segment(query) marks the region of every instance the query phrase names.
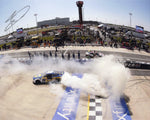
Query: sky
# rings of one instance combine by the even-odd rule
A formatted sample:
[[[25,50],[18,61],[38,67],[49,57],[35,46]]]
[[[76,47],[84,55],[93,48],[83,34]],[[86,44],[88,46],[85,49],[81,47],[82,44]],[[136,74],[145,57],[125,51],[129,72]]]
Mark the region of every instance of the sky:
[[[65,17],[69,17],[71,21],[74,20],[78,20],[78,9],[76,5],[76,0],[0,0],[0,36],[4,35],[16,30],[18,28],[25,28],[32,27],[36,26],[36,20],[34,14],[37,14],[37,21],[40,21],[53,19],[57,17],[61,17],[61,18]],[[83,0],[84,3],[83,8],[83,20],[95,20],[106,23],[110,23],[129,26],[130,24],[130,18],[129,13],[132,13],[131,19],[132,21],[132,27],[134,27],[137,25],[143,26],[145,30],[146,30],[150,31],[150,0]],[[9,24],[4,22],[11,16],[11,15],[14,11],[18,11],[27,5],[30,5],[30,9],[26,15],[12,27],[14,28],[7,31],[4,31],[5,27]],[[19,16],[24,13],[22,12],[21,12],[13,19],[17,19],[17,16]]]

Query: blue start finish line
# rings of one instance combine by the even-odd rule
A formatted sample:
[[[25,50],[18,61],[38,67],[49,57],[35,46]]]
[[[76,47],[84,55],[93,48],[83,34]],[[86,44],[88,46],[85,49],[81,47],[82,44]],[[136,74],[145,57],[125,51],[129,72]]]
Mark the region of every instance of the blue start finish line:
[[[119,101],[110,100],[111,109],[112,113],[113,120],[132,120],[127,106],[124,99],[122,98],[121,97]]]
[[[61,100],[61,101],[52,120],[75,120],[77,109],[80,96],[80,91],[77,89],[72,89],[71,87],[67,87],[62,99]]]
[[[66,87],[65,93],[64,94],[58,107],[52,120],[75,120],[76,116],[77,109],[79,101],[80,95],[80,91],[78,89],[74,89],[70,87]],[[80,78],[83,76],[74,75],[77,76]]]

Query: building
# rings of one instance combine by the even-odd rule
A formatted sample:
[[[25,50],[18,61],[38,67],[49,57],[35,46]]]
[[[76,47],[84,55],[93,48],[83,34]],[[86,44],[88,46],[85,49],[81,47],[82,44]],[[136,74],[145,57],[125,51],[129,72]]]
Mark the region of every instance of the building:
[[[70,19],[68,18],[60,18],[56,17],[55,19],[42,21],[38,22],[38,27],[50,26],[57,25],[69,25],[70,23]]]

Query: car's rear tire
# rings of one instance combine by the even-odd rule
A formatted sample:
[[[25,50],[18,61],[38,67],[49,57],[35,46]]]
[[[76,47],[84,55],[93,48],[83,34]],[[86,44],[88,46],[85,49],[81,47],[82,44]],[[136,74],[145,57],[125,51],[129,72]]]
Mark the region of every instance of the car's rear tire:
[[[59,78],[55,80],[58,82],[60,82],[60,78]]]
[[[40,80],[36,80],[36,82],[34,84],[38,85],[41,84]]]

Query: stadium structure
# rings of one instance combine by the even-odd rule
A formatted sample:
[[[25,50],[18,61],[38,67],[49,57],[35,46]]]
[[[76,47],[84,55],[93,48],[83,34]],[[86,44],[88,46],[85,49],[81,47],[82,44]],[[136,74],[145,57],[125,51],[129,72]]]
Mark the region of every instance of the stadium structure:
[[[57,25],[69,25],[70,23],[70,18],[66,17],[67,18],[61,18],[57,17],[54,19],[41,21],[37,23],[38,27],[50,26]]]

